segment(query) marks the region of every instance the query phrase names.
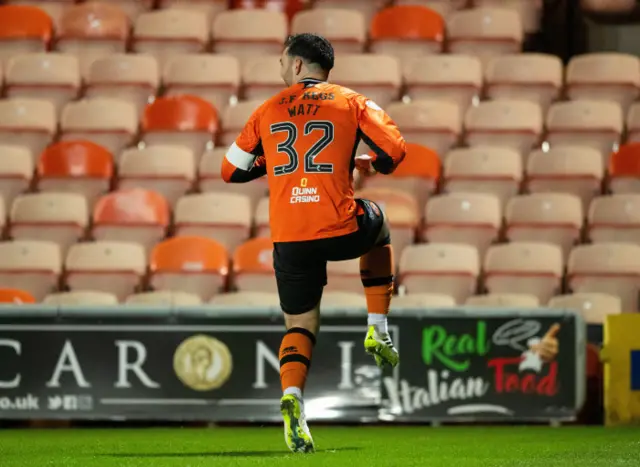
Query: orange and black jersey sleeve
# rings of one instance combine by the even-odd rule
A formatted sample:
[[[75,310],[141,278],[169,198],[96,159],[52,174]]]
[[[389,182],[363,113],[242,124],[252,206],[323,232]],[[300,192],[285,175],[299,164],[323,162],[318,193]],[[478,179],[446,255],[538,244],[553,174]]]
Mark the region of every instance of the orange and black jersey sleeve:
[[[372,165],[377,172],[384,174],[391,174],[405,157],[406,147],[405,141],[395,123],[378,105],[360,94],[356,94],[351,101],[356,108],[358,119],[359,135],[375,154]]]

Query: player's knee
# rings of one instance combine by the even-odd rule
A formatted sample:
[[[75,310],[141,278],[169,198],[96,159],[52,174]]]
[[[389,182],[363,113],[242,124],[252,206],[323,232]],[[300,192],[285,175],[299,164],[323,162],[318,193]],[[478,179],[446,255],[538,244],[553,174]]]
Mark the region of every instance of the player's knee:
[[[319,304],[314,309],[298,314],[293,314],[285,313],[285,324],[287,329],[296,328],[303,328],[315,335],[317,334],[319,327]]]

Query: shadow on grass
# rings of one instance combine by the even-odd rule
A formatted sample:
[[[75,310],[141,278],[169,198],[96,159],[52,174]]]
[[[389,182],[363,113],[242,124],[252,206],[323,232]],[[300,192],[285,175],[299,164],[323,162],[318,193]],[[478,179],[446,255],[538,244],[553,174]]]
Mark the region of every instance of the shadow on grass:
[[[104,457],[123,458],[178,458],[183,457],[185,458],[198,457],[283,457],[293,454],[288,451],[222,451],[218,452],[195,452],[173,453],[119,453],[105,454]],[[315,453],[334,453],[352,451],[357,451],[361,449],[356,447],[345,447],[333,449],[317,449]]]

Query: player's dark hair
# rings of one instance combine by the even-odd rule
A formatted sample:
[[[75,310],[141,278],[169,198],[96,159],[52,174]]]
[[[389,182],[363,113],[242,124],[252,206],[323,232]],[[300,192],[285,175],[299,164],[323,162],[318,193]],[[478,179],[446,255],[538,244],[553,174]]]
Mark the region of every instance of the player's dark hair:
[[[334,66],[334,50],[330,42],[325,38],[319,35],[307,33],[290,35],[284,44],[287,49],[287,54],[292,57],[300,57],[308,64],[315,64],[324,72],[329,73]]]

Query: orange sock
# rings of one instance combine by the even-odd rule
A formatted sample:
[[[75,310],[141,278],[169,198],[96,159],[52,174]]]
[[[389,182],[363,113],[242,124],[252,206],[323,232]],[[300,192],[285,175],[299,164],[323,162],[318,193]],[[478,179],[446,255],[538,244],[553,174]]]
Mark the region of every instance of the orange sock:
[[[311,362],[313,347],[315,344],[315,338],[314,334],[303,328],[290,328],[283,338],[279,352],[280,366],[280,376],[282,389],[285,394],[294,394],[301,398],[306,381],[307,375]]]
[[[391,245],[376,246],[360,259],[361,278],[365,293],[368,311],[368,325],[373,325],[377,327],[378,331],[385,334],[388,333],[387,326],[387,317],[394,288],[393,283],[394,279],[393,274],[394,269],[393,250]]]

